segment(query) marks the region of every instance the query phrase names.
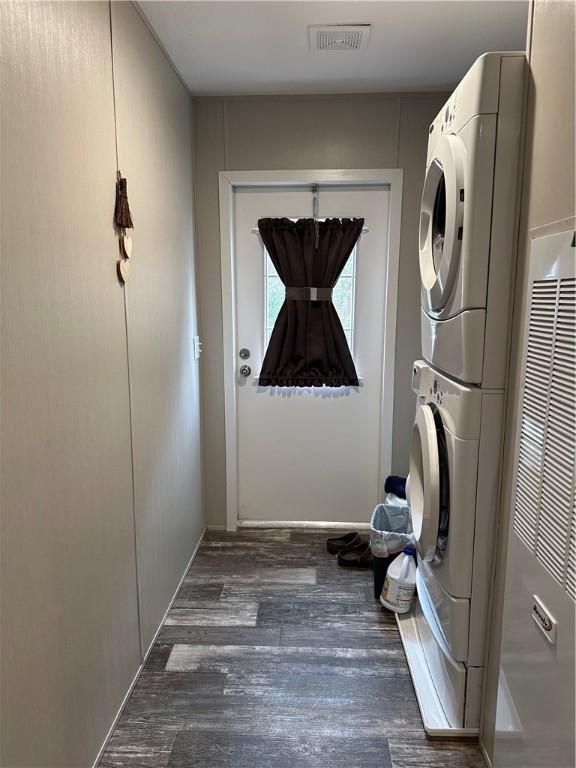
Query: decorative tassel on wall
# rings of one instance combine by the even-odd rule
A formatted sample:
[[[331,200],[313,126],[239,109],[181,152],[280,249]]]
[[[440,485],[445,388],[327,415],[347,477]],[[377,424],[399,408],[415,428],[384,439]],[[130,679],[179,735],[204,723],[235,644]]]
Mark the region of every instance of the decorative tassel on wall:
[[[114,216],[115,225],[119,229],[129,229],[133,228],[133,224],[127,194],[127,180],[121,176],[120,171],[117,171],[116,196]]]
[[[121,171],[117,172],[115,208],[114,213],[114,222],[119,238],[120,258],[117,263],[117,270],[119,279],[123,284],[127,281],[129,274],[129,262],[132,252],[132,238],[126,234],[126,229],[133,229],[133,223],[130,210],[127,193],[127,180],[121,176]]]

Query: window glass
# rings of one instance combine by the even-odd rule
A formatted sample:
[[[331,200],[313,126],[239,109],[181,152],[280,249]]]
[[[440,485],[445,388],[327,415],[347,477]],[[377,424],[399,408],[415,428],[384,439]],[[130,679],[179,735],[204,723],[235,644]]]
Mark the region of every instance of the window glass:
[[[434,204],[432,222],[432,241],[434,265],[436,272],[438,271],[444,247],[446,223],[446,186],[443,172],[437,187]]]
[[[339,316],[352,354],[353,354],[354,326],[354,310],[356,267],[356,248],[354,248],[333,290],[333,303]],[[277,273],[267,252],[265,252],[265,339],[267,345],[277,317],[284,300],[285,288]]]

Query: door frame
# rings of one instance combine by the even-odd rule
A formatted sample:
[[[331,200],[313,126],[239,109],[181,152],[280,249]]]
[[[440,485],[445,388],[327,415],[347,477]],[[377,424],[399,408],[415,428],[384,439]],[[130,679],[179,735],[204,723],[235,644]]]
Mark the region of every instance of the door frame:
[[[312,185],[344,187],[371,186],[389,186],[390,192],[388,246],[388,259],[386,273],[386,283],[380,436],[379,484],[381,496],[384,492],[384,479],[391,472],[392,454],[394,371],[402,197],[403,169],[355,169],[351,170],[244,171],[219,171],[219,186],[223,336],[224,365],[226,492],[226,528],[234,532],[238,526],[238,433],[236,389],[237,348],[236,333],[236,269],[234,224],[235,214],[235,192],[237,187],[296,187]],[[259,523],[250,522],[254,527]],[[314,523],[317,528],[322,523]]]

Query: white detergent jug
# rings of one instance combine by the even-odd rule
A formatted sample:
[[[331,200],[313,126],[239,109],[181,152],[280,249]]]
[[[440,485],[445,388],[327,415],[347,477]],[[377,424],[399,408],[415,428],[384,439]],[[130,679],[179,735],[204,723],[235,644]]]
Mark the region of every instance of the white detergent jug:
[[[414,558],[415,549],[407,546],[393,561],[388,568],[380,600],[381,604],[386,608],[397,613],[405,613],[409,611],[415,591],[416,579],[416,564]]]

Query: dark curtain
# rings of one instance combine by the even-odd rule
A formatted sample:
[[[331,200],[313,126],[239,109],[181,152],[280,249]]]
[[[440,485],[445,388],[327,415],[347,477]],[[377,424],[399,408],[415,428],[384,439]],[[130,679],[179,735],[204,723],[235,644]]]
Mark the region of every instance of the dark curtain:
[[[287,218],[264,218],[257,223],[263,242],[280,277],[287,289],[287,295],[274,326],[259,378],[259,384],[263,386],[358,386],[358,378],[341,322],[331,299],[331,290],[336,283],[362,231],[364,219],[329,219],[315,223],[314,219],[301,219],[295,222]],[[309,300],[316,294],[320,300]]]

